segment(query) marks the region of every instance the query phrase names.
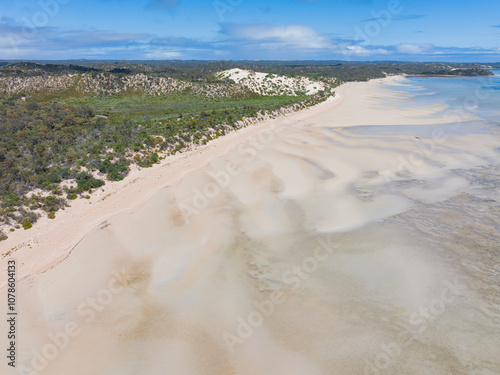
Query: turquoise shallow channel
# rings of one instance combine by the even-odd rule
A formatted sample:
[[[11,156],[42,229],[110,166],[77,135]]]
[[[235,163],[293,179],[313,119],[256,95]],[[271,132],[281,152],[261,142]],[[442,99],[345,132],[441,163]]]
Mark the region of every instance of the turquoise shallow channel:
[[[415,95],[415,100],[426,101],[441,101],[455,108],[462,106],[475,113],[483,119],[492,121],[498,123],[500,122],[500,69],[491,69],[495,76],[478,77],[430,78],[422,78],[412,77],[407,79],[408,82],[407,91]]]

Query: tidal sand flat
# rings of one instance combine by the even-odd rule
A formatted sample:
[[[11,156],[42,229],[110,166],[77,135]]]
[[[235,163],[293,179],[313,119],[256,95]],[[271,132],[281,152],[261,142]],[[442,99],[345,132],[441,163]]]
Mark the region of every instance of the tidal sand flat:
[[[179,180],[161,185],[151,197],[118,214],[108,216],[82,238],[66,258],[53,267],[34,272],[19,283],[19,368],[8,373],[64,375],[155,374],[260,374],[462,374],[487,375],[500,373],[500,129],[491,97],[498,91],[435,92],[457,81],[438,79],[440,83],[400,77],[345,86],[339,98],[299,116],[280,119],[259,130],[234,136],[227,151],[187,173]],[[470,78],[464,88],[487,86],[478,78]],[[498,76],[487,81],[490,86],[499,85]]]

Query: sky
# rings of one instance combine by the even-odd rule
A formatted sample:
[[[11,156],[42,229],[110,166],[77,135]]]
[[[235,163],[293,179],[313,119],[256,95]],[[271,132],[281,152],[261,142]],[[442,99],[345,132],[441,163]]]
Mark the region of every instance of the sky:
[[[467,62],[500,62],[500,1],[494,0],[252,0],[0,0],[0,59],[28,59],[45,60],[90,59],[151,60],[193,59],[216,60],[325,60],[372,61],[389,60]]]

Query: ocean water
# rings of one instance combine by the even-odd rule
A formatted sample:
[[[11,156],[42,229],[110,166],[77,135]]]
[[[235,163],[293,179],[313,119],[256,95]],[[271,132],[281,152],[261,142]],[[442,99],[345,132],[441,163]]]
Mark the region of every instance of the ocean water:
[[[479,77],[447,78],[424,78],[412,77],[407,79],[405,91],[414,95],[415,101],[420,102],[441,102],[453,108],[463,108],[478,115],[483,119],[499,123],[500,119],[500,69],[490,69],[496,76]]]
[[[333,126],[310,119],[304,124],[289,124],[243,142],[229,154],[186,176],[179,184],[166,187],[138,209],[108,220],[86,236],[65,261],[47,273],[30,278],[22,286],[20,361],[29,374],[179,374],[183,375],[206,374],[298,374],[453,374],[500,375],[500,129],[498,122],[500,77],[484,78],[408,78],[387,87],[405,100],[382,99],[389,111],[439,103],[435,124],[403,126]]]

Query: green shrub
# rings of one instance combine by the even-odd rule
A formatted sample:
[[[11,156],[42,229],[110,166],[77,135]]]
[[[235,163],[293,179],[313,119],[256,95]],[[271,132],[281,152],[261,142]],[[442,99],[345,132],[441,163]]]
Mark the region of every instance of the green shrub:
[[[56,217],[54,212],[52,210],[50,213],[49,211],[48,218],[51,219],[55,219],[55,217]]]
[[[128,162],[123,156],[120,160],[114,163],[107,159],[103,161],[99,164],[98,168],[101,173],[106,173],[109,180],[114,181],[120,181],[125,177],[128,172]]]
[[[30,219],[27,218],[21,221],[21,223],[22,227],[26,230],[32,228],[32,224],[30,220]]]
[[[78,190],[81,191],[89,190],[91,189],[100,187],[104,185],[105,183],[103,180],[97,179],[85,172],[83,172],[78,174],[77,178],[77,182]]]
[[[48,196],[44,198],[43,197],[42,203],[43,201],[44,205],[43,209],[48,212],[54,212],[58,210],[63,207],[64,207],[65,203],[64,199],[52,196]]]

